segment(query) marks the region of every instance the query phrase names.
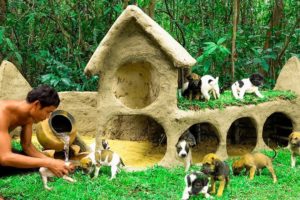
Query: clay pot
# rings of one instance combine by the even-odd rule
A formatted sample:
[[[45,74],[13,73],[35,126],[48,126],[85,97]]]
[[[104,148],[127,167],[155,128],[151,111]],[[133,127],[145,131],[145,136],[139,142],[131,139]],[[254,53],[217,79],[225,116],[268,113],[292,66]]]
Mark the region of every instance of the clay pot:
[[[60,138],[56,137],[64,133],[68,133],[70,137],[69,145],[70,144],[71,145],[74,141],[76,137],[77,131],[74,117],[69,113],[63,110],[57,110],[53,112],[52,113],[49,118],[37,124],[36,131],[37,138],[40,144],[43,146],[45,150],[49,149],[53,149],[57,152],[63,151],[64,144]]]

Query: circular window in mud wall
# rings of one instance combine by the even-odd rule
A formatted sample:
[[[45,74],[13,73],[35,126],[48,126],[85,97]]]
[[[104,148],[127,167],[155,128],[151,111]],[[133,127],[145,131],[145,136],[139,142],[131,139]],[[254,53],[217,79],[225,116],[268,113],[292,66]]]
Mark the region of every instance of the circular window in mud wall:
[[[152,118],[144,115],[121,115],[113,117],[106,125],[102,136],[102,138],[107,138],[112,150],[118,153],[122,158],[126,166],[152,166],[160,161],[163,157],[166,151],[166,141],[165,132],[162,126],[158,123]]]
[[[195,141],[195,145],[192,149],[192,156],[193,162],[201,162],[204,156],[209,153],[214,153],[216,152],[219,145],[219,139],[218,135],[219,135],[217,130],[212,124],[208,123],[198,123],[193,125],[188,129],[192,136],[190,137],[189,135],[189,139],[192,137]],[[185,131],[183,134],[186,133]]]
[[[286,147],[288,144],[288,136],[289,136],[293,129],[292,121],[291,120],[288,116],[284,114],[279,112],[275,112],[267,118],[263,128],[263,139],[266,145],[267,145],[272,148],[281,147]]]
[[[252,152],[256,145],[257,141],[257,132],[255,124],[256,124],[253,119],[246,117],[235,120],[234,122],[233,122],[227,134],[227,152],[229,156],[236,156],[243,155],[247,153]]]
[[[157,99],[159,92],[159,85],[160,87],[159,77],[156,69],[150,63],[146,62],[137,62],[135,63],[128,63],[122,66],[117,70],[113,86],[113,91],[116,98],[120,101],[126,106],[133,109],[138,109],[143,108],[149,105]]]

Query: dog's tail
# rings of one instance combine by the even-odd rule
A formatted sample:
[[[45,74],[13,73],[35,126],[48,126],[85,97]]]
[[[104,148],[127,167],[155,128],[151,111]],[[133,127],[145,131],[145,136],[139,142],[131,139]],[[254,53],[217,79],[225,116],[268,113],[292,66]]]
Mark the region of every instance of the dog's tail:
[[[274,156],[270,159],[274,160],[277,156],[278,153],[277,152],[274,147],[273,149],[272,147],[273,152],[274,150]]]
[[[125,167],[125,165],[121,157],[120,159],[120,165],[121,163],[122,167]]]

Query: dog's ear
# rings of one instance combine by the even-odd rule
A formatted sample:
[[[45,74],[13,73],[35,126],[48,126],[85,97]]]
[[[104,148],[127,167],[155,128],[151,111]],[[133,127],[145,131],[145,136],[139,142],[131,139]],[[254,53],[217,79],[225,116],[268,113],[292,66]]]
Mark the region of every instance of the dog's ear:
[[[222,165],[222,161],[218,159],[214,159],[213,164],[214,162],[215,167],[218,167]]]
[[[294,133],[294,132],[290,134],[288,138],[289,141],[291,141],[293,137]]]
[[[187,186],[190,187],[192,185],[190,176],[188,174],[187,179]]]
[[[203,186],[206,186],[207,185],[209,181],[208,178],[203,178],[202,181]]]

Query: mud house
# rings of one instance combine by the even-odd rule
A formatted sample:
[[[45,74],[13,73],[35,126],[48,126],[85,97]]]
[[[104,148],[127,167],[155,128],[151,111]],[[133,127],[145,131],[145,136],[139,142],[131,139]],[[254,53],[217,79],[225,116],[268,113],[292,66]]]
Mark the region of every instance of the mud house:
[[[286,135],[299,126],[299,113],[295,112],[299,107],[299,102],[277,101],[242,107],[229,107],[223,110],[182,111],[177,108],[177,99],[176,95],[178,74],[178,67],[189,67],[195,64],[195,60],[165,31],[155,22],[138,8],[134,6],[128,6],[116,21],[101,42],[86,66],[85,70],[86,74],[100,75],[100,79],[97,100],[97,131],[98,145],[101,138],[125,140],[149,140],[153,142],[162,134],[167,134],[167,145],[165,153],[159,164],[170,166],[178,163],[175,146],[182,133],[189,128],[199,128],[207,134],[201,139],[200,146],[193,152],[194,156],[210,152],[216,152],[225,158],[229,155],[235,155],[235,152],[230,152],[232,147],[245,145],[247,151],[257,150],[262,148],[266,148],[273,131],[279,127],[284,129]],[[298,89],[292,84],[293,88],[289,88],[280,77],[276,89]],[[296,57],[290,60],[298,71],[299,61]],[[285,67],[282,74],[289,73],[290,67]]]

